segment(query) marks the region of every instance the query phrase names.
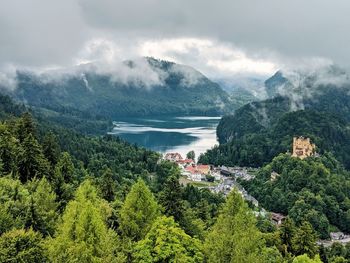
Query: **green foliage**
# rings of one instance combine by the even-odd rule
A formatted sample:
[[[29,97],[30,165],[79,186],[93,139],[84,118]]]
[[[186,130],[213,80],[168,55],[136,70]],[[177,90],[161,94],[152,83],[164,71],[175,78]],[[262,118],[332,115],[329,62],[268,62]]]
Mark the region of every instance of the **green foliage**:
[[[319,256],[314,257],[316,258],[309,258],[308,255],[304,254],[305,255],[296,256],[298,257],[294,258],[293,263],[322,263],[322,262],[319,257]]]
[[[30,112],[26,111],[21,117],[16,124],[15,130],[17,137],[21,143],[29,136],[31,135],[32,136],[36,139],[37,135],[36,130],[36,125],[32,116]]]
[[[98,197],[96,189],[92,185],[90,181],[84,181],[77,190],[74,200],[70,201],[67,206],[63,215],[62,222],[59,226],[56,237],[47,241],[48,257],[54,262],[116,262],[115,252],[118,242],[116,235],[110,230],[108,230],[106,223],[106,215],[109,209],[106,203]]]
[[[157,166],[156,170],[156,174],[155,187],[157,191],[160,191],[167,180],[172,176],[179,178],[180,176],[180,171],[178,165],[173,162],[167,161],[163,161]]]
[[[193,150],[189,151],[186,155],[186,158],[189,159],[195,160],[195,152]]]
[[[52,185],[53,185],[55,192],[57,196],[57,200],[60,204],[59,205],[59,209],[61,210],[65,207],[69,200],[71,200],[73,196],[74,188],[75,171],[74,164],[73,164],[69,153],[64,152],[61,156],[56,165],[54,170],[53,175],[50,179]]]
[[[58,216],[57,211],[58,204],[55,202],[56,196],[47,180],[44,178],[38,181],[31,182],[28,186],[29,190],[31,194],[29,200],[25,222],[25,227],[30,227],[34,230],[40,232],[44,235],[53,235],[55,230],[56,222]]]
[[[15,180],[7,177],[2,177],[0,180],[0,235],[1,234],[13,228],[24,228],[26,218],[28,205],[30,197],[30,192],[24,187],[19,180]]]
[[[325,155],[319,158],[308,158],[304,160],[293,158],[286,154],[282,154],[273,159],[271,163],[260,170],[257,176],[252,181],[243,183],[247,191],[257,198],[262,205],[264,207],[271,211],[287,214],[300,226],[305,220],[310,223],[321,238],[328,238],[331,224],[336,226],[343,231],[349,231],[347,214],[349,210],[348,201],[350,197],[350,175],[335,160],[331,155]],[[279,174],[276,180],[271,180],[271,172]]]
[[[185,263],[196,262],[203,262],[203,255],[201,251],[201,245],[199,240],[192,238],[188,235],[175,223],[173,219],[164,216],[158,218],[154,223],[152,227],[144,239],[138,242],[135,248],[134,256],[135,260],[134,262],[181,262]]]
[[[49,164],[44,155],[43,154],[41,146],[31,133],[29,133],[28,136],[23,139],[23,143],[21,144],[22,148],[19,154],[18,170],[19,174],[19,178],[23,183],[34,178],[41,178],[48,175],[49,171]]]
[[[310,224],[306,222],[304,222],[297,230],[293,237],[292,242],[293,242],[292,246],[294,254],[297,255],[301,255],[306,254],[312,258],[318,253],[318,248],[316,244],[317,238]]]
[[[120,229],[124,236],[134,241],[138,241],[145,237],[155,220],[160,214],[158,205],[153,195],[145,184],[143,180],[139,179],[132,187],[126,198],[124,203],[120,210]]]
[[[103,173],[99,181],[100,190],[103,198],[108,201],[110,202],[114,200],[115,198],[117,185],[115,180],[111,169],[110,168],[106,168]]]
[[[18,166],[17,168],[18,155],[20,150],[20,146],[17,139],[14,135],[9,126],[5,122],[4,124],[0,124],[0,158],[2,162],[2,173],[7,174],[13,173],[13,174],[17,172]]]
[[[45,156],[52,166],[55,166],[59,159],[61,150],[60,151],[60,147],[58,143],[58,139],[56,135],[54,133],[50,132],[44,136],[42,144],[43,150],[43,152]]]
[[[0,262],[15,262],[32,263],[36,263],[47,262],[47,259],[45,255],[45,251],[43,247],[43,243],[42,238],[39,233],[37,233],[30,229],[26,231],[22,229],[17,230],[12,230],[1,235],[0,238]]]
[[[216,222],[207,236],[204,247],[205,254],[208,262],[263,262],[263,259],[259,255],[264,244],[261,234],[256,227],[256,223],[255,218],[238,192],[234,190],[230,193],[222,210]]]
[[[168,216],[172,216],[176,222],[180,222],[182,220],[183,216],[184,206],[182,198],[182,189],[179,183],[178,177],[172,176],[167,179],[167,180],[164,185],[163,189],[159,194],[159,203],[164,209],[164,213]]]

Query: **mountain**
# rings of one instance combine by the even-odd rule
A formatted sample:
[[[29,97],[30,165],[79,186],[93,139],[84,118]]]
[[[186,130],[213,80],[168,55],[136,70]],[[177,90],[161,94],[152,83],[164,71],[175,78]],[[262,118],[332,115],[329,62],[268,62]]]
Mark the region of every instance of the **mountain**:
[[[228,94],[221,89],[219,85],[213,82],[196,70],[187,66],[149,58],[132,61],[126,61],[110,69],[106,65],[90,64],[83,65],[64,71],[50,71],[39,74],[23,71],[17,72],[17,89],[7,92],[10,96],[33,107],[41,108],[57,112],[83,116],[91,116],[111,119],[124,116],[173,115],[220,115],[232,109]]]
[[[230,95],[231,104],[235,110],[242,106],[250,102],[258,100],[266,99],[267,97],[264,86],[264,80],[260,77],[236,75],[230,78],[215,78],[214,81],[219,84],[222,88],[224,90]]]
[[[273,157],[280,153],[290,151],[293,136],[308,136],[315,142],[320,153],[331,151],[348,169],[350,165],[350,83],[346,74],[334,67],[331,67],[318,72],[308,72],[301,75],[293,74],[294,78],[289,78],[281,72],[277,72],[274,76],[265,82],[266,88],[270,90],[271,97],[275,92],[275,97],[265,100],[250,103],[236,110],[234,114],[223,116],[217,128],[217,134],[220,145],[210,150],[202,157],[201,161],[216,164],[251,166],[260,166],[271,161]]]

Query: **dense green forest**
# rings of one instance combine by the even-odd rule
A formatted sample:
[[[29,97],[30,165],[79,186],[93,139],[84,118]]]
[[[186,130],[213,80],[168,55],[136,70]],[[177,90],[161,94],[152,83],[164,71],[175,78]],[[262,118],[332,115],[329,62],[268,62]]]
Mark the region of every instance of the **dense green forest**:
[[[350,232],[350,173],[343,168],[333,156],[326,154],[321,157],[301,159],[293,157],[287,154],[281,154],[273,159],[273,161],[261,169],[256,177],[251,181],[241,181],[248,192],[258,199],[262,206],[270,211],[277,212],[288,215],[298,224],[300,224],[305,221],[309,222],[318,233],[319,236],[324,239],[328,238],[330,231],[340,230],[347,233]],[[275,177],[270,177],[273,172]]]
[[[184,186],[179,183],[179,169],[171,162],[160,162],[158,154],[127,143],[117,138],[108,136],[97,137],[82,135],[55,122],[31,115],[26,108],[15,104],[7,97],[1,95],[0,154],[0,262],[272,262],[321,262],[350,259],[350,247],[319,248],[316,244],[317,236],[307,219],[301,223],[288,219],[282,227],[277,229],[268,218],[256,217],[238,192],[232,191],[226,199],[220,194],[211,193],[208,189],[199,189],[190,185]]]
[[[218,133],[231,125],[225,123],[228,122],[235,126],[234,130],[237,131],[235,138],[227,142],[214,147],[200,157],[200,161],[204,163],[209,163],[217,165],[227,165],[232,166],[236,165],[245,166],[259,167],[271,161],[274,157],[280,153],[285,153],[292,150],[292,142],[294,136],[302,136],[309,137],[317,147],[316,151],[320,154],[327,152],[331,152],[346,168],[350,168],[350,136],[349,123],[337,115],[324,112],[320,112],[312,110],[300,110],[283,114],[280,118],[276,118],[274,122],[266,128],[247,120],[244,125],[236,128],[236,122],[237,118],[224,117],[218,127]]]

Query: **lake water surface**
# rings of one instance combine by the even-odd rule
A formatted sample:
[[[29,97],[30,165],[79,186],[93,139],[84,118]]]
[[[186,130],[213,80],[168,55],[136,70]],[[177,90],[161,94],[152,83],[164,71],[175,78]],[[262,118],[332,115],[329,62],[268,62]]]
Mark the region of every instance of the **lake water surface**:
[[[202,153],[214,146],[217,142],[216,135],[216,127],[221,117],[199,117],[195,116],[187,117],[163,117],[149,118],[134,118],[120,119],[114,122],[115,126],[111,133],[119,136],[128,142],[135,143],[146,148],[163,153],[168,152],[178,152],[185,157],[186,153],[191,150],[195,151],[197,158],[201,152]]]

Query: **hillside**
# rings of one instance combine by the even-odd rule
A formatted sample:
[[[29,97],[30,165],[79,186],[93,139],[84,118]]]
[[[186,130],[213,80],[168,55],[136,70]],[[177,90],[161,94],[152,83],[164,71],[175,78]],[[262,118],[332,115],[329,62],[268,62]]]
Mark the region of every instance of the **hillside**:
[[[224,116],[218,125],[217,134],[220,145],[208,151],[206,155],[200,159],[204,162],[211,162],[217,164],[256,166],[260,166],[272,160],[277,154],[289,151],[293,136],[309,136],[315,141],[320,152],[331,151],[346,167],[350,168],[350,157],[348,153],[350,148],[350,86],[345,76],[337,71],[328,85],[324,78],[325,74],[321,74],[322,78],[317,78],[314,73],[299,76],[300,86],[292,85],[293,81],[286,78],[278,72],[270,79],[265,82],[268,83],[267,89],[278,90],[278,95],[271,99],[250,103],[240,108],[232,115]],[[331,78],[327,74],[328,81]]]
[[[7,93],[14,98],[30,106],[77,116],[89,116],[104,118],[111,120],[119,117],[157,115],[219,115],[231,109],[227,93],[216,84],[194,69],[190,67],[156,59],[148,58],[142,60],[132,61],[126,61],[112,69],[108,69],[102,65],[93,64],[83,65],[63,71],[50,71],[39,74],[22,71],[17,72],[17,89]]]
[[[262,206],[271,211],[282,213],[291,217],[297,224],[305,220],[309,222],[318,233],[320,237],[324,239],[329,237],[329,232],[336,227],[342,231],[346,232],[350,232],[350,208],[349,204],[350,192],[350,175],[339,164],[332,156],[325,155],[320,158],[308,158],[304,160],[293,158],[286,154],[282,154],[273,159],[273,161],[260,170],[259,174],[251,181],[242,182],[250,193],[258,199]],[[271,179],[271,173],[276,173],[276,179]]]

